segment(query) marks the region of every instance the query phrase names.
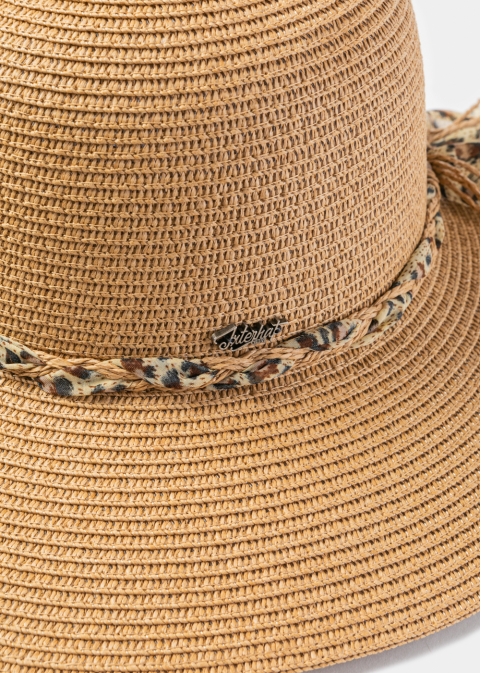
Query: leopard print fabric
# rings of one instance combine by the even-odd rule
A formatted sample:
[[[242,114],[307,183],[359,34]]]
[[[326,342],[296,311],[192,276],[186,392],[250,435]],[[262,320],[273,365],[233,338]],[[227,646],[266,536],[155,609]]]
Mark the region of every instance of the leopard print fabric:
[[[478,124],[449,132],[440,139],[433,139],[430,145],[431,149],[437,151],[442,155],[463,162],[464,166],[463,172],[470,182],[479,188],[480,180],[479,174],[480,158],[480,130]],[[448,131],[450,126],[457,121],[459,115],[453,112],[438,110],[427,111],[427,118],[428,128],[434,131],[444,130]],[[444,186],[441,179],[441,194],[447,199],[460,203],[464,203],[463,199],[448,186]],[[479,118],[479,103],[471,112],[467,119]],[[462,194],[468,194],[465,185],[456,185]],[[479,207],[479,196],[471,195],[475,204]],[[474,173],[469,170],[470,166],[474,168]]]

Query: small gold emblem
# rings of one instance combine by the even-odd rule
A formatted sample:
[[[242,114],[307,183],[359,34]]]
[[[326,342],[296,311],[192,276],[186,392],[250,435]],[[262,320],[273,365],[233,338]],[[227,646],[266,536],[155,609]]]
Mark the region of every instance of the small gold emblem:
[[[265,323],[259,322],[249,325],[246,323],[232,324],[213,333],[212,338],[213,342],[223,351],[235,351],[247,346],[251,346],[263,343],[273,338],[279,334],[287,321],[283,318],[273,318]]]

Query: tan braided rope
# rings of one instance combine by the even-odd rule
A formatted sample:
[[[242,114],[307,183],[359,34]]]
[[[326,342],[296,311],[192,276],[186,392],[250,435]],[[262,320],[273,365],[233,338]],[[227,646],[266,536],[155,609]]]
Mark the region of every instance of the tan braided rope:
[[[200,359],[185,359],[168,357],[96,359],[90,358],[63,358],[40,351],[33,351],[5,336],[0,336],[0,369],[37,380],[41,388],[50,394],[64,396],[88,395],[103,392],[119,392],[125,389],[140,391],[152,388],[172,390],[214,390],[227,389],[263,382],[277,377],[296,367],[317,363],[327,351],[343,348],[355,348],[371,344],[400,319],[434,264],[444,237],[444,226],[440,209],[441,189],[444,195],[479,210],[479,118],[476,104],[465,113],[441,128],[436,128],[435,117],[429,120],[427,156],[428,160],[427,203],[425,226],[421,240],[395,282],[376,302],[344,319],[321,325],[292,337],[278,345],[255,349],[242,356],[211,355]],[[473,130],[478,144],[477,156],[465,155]]]

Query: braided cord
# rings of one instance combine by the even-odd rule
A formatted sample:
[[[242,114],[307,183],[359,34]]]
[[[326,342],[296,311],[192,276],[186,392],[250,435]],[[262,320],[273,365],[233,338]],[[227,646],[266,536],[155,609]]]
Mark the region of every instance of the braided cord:
[[[428,169],[426,221],[422,238],[405,266],[389,290],[372,305],[345,319],[331,322],[300,333],[276,346],[254,350],[244,356],[235,357],[222,354],[189,360],[168,357],[124,358],[103,361],[87,358],[64,359],[39,351],[35,352],[5,336],[0,336],[0,369],[37,380],[39,386],[49,394],[66,397],[130,390],[141,391],[150,388],[191,391],[203,389],[210,391],[231,389],[272,380],[298,366],[317,362],[326,351],[370,345],[401,319],[423,281],[433,267],[444,238],[444,224],[440,209],[441,193],[448,198],[479,209],[479,118],[473,108],[460,117],[446,112],[428,112]]]
[[[358,347],[370,344],[400,319],[411,302],[415,292],[429,272],[444,238],[444,224],[439,210],[440,190],[434,175],[431,171],[428,178],[426,223],[422,239],[398,278],[388,291],[373,305],[344,320],[331,322],[301,333],[276,346],[253,351],[246,356],[236,358],[223,355],[191,360],[163,357],[113,359],[105,361],[82,358],[63,359],[43,352],[33,351],[4,336],[0,336],[0,369],[36,379],[41,388],[47,393],[64,397],[89,395],[104,392],[118,392],[128,389],[140,391],[151,387],[175,390],[217,390],[230,389],[274,379],[296,366],[317,361],[324,352],[345,347]]]

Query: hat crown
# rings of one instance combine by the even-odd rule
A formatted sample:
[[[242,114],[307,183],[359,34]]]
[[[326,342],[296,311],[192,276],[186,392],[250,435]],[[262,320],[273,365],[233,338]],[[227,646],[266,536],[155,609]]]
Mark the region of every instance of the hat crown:
[[[233,3],[79,2],[36,0],[24,5],[2,2],[0,170],[4,253],[0,259],[1,332],[29,346],[60,353],[98,357],[167,354],[197,357],[216,350],[210,334],[231,323],[265,321],[280,315],[287,321],[282,337],[329,320],[341,319],[379,297],[402,269],[421,235],[425,213],[426,165],[422,67],[414,19],[409,0],[389,0]]]

